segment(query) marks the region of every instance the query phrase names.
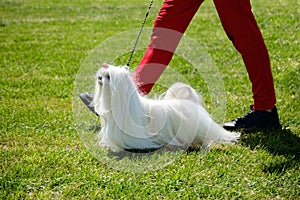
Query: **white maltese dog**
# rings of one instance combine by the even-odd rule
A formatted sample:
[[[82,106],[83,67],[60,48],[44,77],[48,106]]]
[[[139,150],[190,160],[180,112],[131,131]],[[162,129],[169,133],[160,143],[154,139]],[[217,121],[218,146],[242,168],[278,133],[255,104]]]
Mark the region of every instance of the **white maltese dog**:
[[[130,73],[126,67],[117,67],[105,64],[97,71],[93,103],[96,113],[100,116],[102,129],[99,135],[100,139],[100,145],[107,147],[114,151],[130,149],[154,149],[164,147],[178,147],[182,148],[195,147],[200,147],[207,148],[214,143],[235,143],[240,137],[240,133],[229,132],[224,129],[215,122],[204,108],[200,97],[194,89],[188,85],[181,83],[176,83],[169,88],[162,99],[158,100],[150,99],[140,95]]]

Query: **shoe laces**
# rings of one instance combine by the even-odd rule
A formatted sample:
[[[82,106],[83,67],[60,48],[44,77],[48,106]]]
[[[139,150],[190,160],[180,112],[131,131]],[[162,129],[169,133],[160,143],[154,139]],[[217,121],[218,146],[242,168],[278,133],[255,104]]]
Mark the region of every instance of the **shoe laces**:
[[[252,108],[249,112],[244,115],[233,120],[235,122],[240,122],[250,118],[252,118],[253,114],[254,116],[255,110],[252,110]]]

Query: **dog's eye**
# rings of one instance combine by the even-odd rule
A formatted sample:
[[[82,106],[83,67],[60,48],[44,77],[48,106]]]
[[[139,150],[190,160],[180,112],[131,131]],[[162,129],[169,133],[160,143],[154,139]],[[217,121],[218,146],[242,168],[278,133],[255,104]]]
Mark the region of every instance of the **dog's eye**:
[[[108,74],[104,77],[109,81],[110,79],[110,75]]]

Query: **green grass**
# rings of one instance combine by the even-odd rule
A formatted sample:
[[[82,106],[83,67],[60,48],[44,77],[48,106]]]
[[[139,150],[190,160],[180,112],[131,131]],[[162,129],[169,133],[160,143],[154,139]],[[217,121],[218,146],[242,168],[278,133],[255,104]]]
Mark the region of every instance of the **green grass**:
[[[32,0],[28,1],[14,0],[1,0],[0,7],[0,160],[0,199],[160,199],[197,199],[297,199],[300,195],[300,117],[299,78],[300,74],[299,59],[299,4],[296,0],[252,1],[253,10],[263,34],[270,54],[278,102],[277,103],[281,122],[284,127],[282,131],[268,131],[249,133],[243,132],[241,141],[235,146],[216,146],[207,154],[197,150],[186,152],[173,162],[159,170],[136,173],[113,169],[94,157],[85,147],[74,123],[72,104],[74,81],[85,59],[97,45],[119,33],[139,28],[149,3],[141,0],[128,1],[88,0],[46,1]],[[193,20],[185,35],[199,43],[212,58],[220,73],[223,81],[226,100],[226,111],[223,116],[227,121],[248,111],[248,107],[252,102],[250,84],[240,56],[233,47],[223,31],[212,2],[206,0]],[[185,67],[180,73],[189,79],[192,86],[203,93],[209,111],[213,110],[208,89],[202,77],[192,76]],[[155,2],[145,27],[151,26],[162,1]],[[175,55],[172,66],[190,66]],[[136,65],[143,52],[137,51],[132,62],[132,66]],[[126,62],[126,55],[120,55],[119,62]],[[126,157],[128,163],[135,163],[134,158]],[[161,93],[161,88],[157,87],[154,92]]]

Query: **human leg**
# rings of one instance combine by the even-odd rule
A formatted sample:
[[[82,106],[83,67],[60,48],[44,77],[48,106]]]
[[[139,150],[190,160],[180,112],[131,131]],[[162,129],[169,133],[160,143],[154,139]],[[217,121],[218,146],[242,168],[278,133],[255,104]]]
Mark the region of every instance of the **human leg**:
[[[276,102],[273,80],[268,52],[261,33],[252,12],[251,7],[250,0],[214,0],[214,3],[217,10],[224,29],[228,37],[233,43],[235,47],[241,54],[249,75],[249,78],[252,84],[252,89],[254,101],[254,110],[263,110],[272,109]]]
[[[214,0],[215,6],[217,10],[224,29],[228,37],[233,43],[235,47],[241,54],[249,75],[249,78],[252,84],[252,89],[254,101],[254,105],[250,107],[250,112],[243,116],[226,123],[222,126],[226,129],[231,130],[235,130],[239,128],[251,129],[252,128],[258,129],[273,128],[281,128],[275,103],[276,103],[275,93],[273,80],[268,52],[261,33],[252,12],[251,7],[250,0]]]
[[[145,94],[148,94],[157,80],[171,60],[175,50],[182,36],[196,12],[201,4],[205,0],[165,0],[158,14],[154,23],[153,32],[151,37],[151,41],[147,48],[145,53],[138,66],[133,76],[139,88],[139,90]]]

